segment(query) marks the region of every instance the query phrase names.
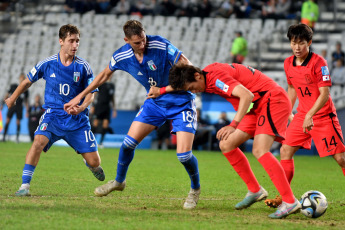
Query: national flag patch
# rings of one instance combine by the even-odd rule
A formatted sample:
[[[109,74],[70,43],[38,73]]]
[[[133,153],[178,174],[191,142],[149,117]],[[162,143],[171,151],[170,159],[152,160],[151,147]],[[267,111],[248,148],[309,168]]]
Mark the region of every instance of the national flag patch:
[[[151,70],[154,71],[157,69],[157,68],[153,61],[151,59],[149,62],[148,60],[148,65]]]
[[[73,78],[74,82],[79,82],[80,78],[80,72],[74,72],[74,77]]]
[[[330,76],[328,74],[327,76],[323,76],[323,81],[329,81],[330,80]]]
[[[228,92],[229,86],[224,83],[218,79],[217,78],[215,85],[216,83],[216,87],[217,87],[224,91],[224,92]]]
[[[45,131],[47,128],[48,124],[47,123],[43,123],[40,127],[41,132],[42,131]]]
[[[138,117],[141,113],[143,110],[143,108],[141,108],[137,114],[136,117]]]

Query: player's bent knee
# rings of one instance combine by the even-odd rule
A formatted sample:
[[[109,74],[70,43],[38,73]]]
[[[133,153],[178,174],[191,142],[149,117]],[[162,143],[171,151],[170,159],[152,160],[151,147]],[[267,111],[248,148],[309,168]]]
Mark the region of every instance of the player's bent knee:
[[[224,153],[230,152],[231,151],[236,148],[237,148],[237,146],[233,146],[232,144],[227,141],[220,141],[219,146],[220,150]]]

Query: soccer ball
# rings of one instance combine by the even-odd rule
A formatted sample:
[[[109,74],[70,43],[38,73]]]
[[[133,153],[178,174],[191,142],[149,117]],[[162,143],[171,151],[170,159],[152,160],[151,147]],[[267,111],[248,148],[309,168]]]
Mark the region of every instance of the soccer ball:
[[[328,205],[326,198],[321,192],[313,190],[310,190],[303,194],[300,200],[301,206],[301,213],[310,218],[317,218],[321,216],[326,212]]]

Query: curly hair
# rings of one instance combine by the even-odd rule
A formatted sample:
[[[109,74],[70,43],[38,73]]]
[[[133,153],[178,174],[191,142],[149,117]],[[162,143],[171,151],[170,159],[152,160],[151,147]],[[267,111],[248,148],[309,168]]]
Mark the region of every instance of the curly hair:
[[[289,38],[289,41],[296,40],[306,40],[307,42],[311,41],[313,36],[313,32],[311,28],[307,25],[303,24],[296,24],[290,26],[287,33],[287,37]]]
[[[172,87],[173,88],[177,90],[183,90],[185,87],[187,83],[191,83],[196,81],[194,75],[196,72],[202,74],[202,72],[200,68],[191,65],[183,64],[176,64],[170,69],[169,74],[169,83]]]

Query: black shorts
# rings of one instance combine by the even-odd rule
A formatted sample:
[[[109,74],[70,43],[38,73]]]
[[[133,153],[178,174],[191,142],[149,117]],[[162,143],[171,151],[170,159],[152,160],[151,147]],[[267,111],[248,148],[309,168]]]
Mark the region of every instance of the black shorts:
[[[111,114],[111,109],[109,108],[105,108],[101,109],[99,108],[95,108],[95,116],[97,120],[109,120],[110,122]]]
[[[23,107],[21,106],[13,106],[15,107],[11,107],[8,111],[7,114],[7,118],[11,119],[13,117],[14,113],[16,113],[17,119],[20,120],[22,119],[23,115]]]

